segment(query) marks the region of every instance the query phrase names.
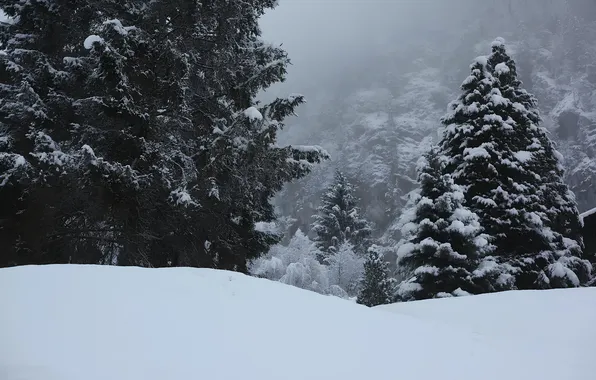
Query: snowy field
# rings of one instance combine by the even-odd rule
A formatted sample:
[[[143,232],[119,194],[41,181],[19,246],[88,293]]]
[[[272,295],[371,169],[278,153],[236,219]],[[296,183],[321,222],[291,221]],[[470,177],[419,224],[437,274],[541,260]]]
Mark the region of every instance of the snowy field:
[[[337,298],[320,295],[282,284],[229,272],[200,269],[145,269],[72,265],[68,266],[36,266],[0,269],[0,380],[207,380],[228,379],[257,380],[377,380],[384,379],[399,380],[493,380],[593,380],[596,333],[596,288],[554,291],[528,291],[390,305],[371,309]]]

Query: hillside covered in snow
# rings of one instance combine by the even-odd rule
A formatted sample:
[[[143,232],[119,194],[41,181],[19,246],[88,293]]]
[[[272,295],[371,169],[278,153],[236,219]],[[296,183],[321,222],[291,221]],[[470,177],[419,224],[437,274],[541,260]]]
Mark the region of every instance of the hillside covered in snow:
[[[454,0],[450,1],[350,3],[343,5],[342,12],[355,24],[374,21],[376,27],[351,33],[339,29],[344,23],[332,17],[337,26],[321,41],[308,34],[294,39],[275,28],[275,20],[300,9],[297,3],[287,1],[264,19],[265,36],[285,42],[289,53],[299,61],[291,71],[289,87],[301,90],[310,101],[279,138],[289,143],[318,143],[331,153],[331,160],[318,167],[313,174],[287,187],[277,201],[282,214],[295,217],[300,228],[306,230],[321,194],[328,185],[334,169],[341,169],[358,187],[364,213],[375,225],[375,235],[391,235],[391,225],[405,204],[406,194],[416,186],[416,163],[441,133],[440,118],[444,116],[450,101],[454,100],[474,58],[483,54],[496,36],[504,37],[513,56],[518,63],[518,71],[525,88],[536,96],[543,122],[563,155],[566,169],[565,180],[575,194],[580,212],[596,207],[596,133],[596,50],[593,42],[596,37],[596,9],[590,0],[551,1],[539,0],[517,1],[490,1]],[[311,11],[334,15],[330,1]],[[325,43],[323,54],[307,54]],[[339,43],[347,39],[353,46],[347,49]],[[305,16],[317,24],[321,16]],[[304,19],[287,21],[296,26]]]
[[[152,380],[225,379],[266,380],[369,379],[466,380],[593,379],[592,347],[596,336],[596,288],[543,291],[521,291],[452,299],[422,301],[384,306],[372,309],[333,297],[323,296],[282,284],[226,271],[181,268],[159,269],[50,265],[0,269],[0,378],[10,380]]]

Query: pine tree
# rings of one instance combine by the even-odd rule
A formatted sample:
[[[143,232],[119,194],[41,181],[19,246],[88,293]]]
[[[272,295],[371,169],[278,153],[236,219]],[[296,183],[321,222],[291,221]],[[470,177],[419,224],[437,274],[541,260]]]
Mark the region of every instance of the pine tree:
[[[484,278],[477,278],[474,272],[478,267],[482,258],[490,252],[491,247],[486,237],[481,232],[478,216],[464,206],[464,189],[456,185],[449,174],[443,174],[445,157],[439,156],[438,149],[434,148],[420,161],[418,178],[420,183],[420,189],[413,193],[402,215],[401,220],[403,238],[398,244],[398,266],[404,274],[404,279],[398,287],[397,298],[404,301],[479,293],[483,291],[481,284]]]
[[[480,57],[472,67],[472,73],[462,86],[463,93],[451,106],[451,112],[442,120],[447,128],[440,145],[443,153],[449,157],[445,172],[452,175],[456,183],[465,189],[465,205],[480,218],[480,224],[495,246],[496,261],[515,274],[515,288],[524,289],[575,286],[586,281],[588,276],[586,263],[581,260],[581,242],[576,227],[577,211],[572,197],[560,177],[562,170],[555,150],[544,129],[539,127],[540,119],[534,97],[520,87],[514,61],[506,54],[502,39],[497,39],[493,44],[493,53],[489,58]]]
[[[547,130],[540,126],[541,120],[537,107],[536,98],[521,87],[522,83],[517,77],[516,65],[513,59],[507,54],[503,39],[499,38],[492,44],[492,53],[488,59],[488,67],[495,79],[495,84],[502,96],[510,102],[510,108],[506,112],[517,124],[516,132],[520,134],[519,139],[527,144],[516,155],[529,156],[527,161],[521,163],[530,171],[537,174],[536,178],[540,184],[541,209],[539,214],[543,220],[543,233],[547,235],[553,255],[547,259],[548,265],[545,270],[543,266],[544,255],[538,255],[533,266],[526,257],[521,264],[523,272],[529,272],[533,275],[518,278],[518,287],[529,288],[537,284],[534,279],[538,275],[538,285],[546,287],[567,287],[578,286],[589,279],[591,270],[590,264],[581,258],[583,254],[583,245],[581,231],[581,223],[575,197],[563,180],[564,172],[562,164],[563,158],[549,137]],[[521,139],[528,136],[530,141]],[[546,278],[542,277],[545,271]],[[540,285],[543,280],[546,284]]]
[[[360,292],[357,299],[357,303],[371,307],[384,304],[388,304],[392,302],[394,291],[394,286],[395,280],[389,276],[388,263],[382,258],[375,246],[369,248],[364,267],[364,272],[360,287]]]
[[[253,100],[259,91],[284,78],[289,60],[284,50],[261,41],[258,18],[276,3],[272,0],[231,1],[225,2],[155,1],[140,7],[132,1],[99,0],[77,4],[66,2],[16,4],[5,0],[0,5],[15,21],[2,27],[2,43],[6,53],[0,57],[0,163],[3,175],[0,179],[2,264],[54,262],[94,262],[149,266],[190,265],[246,271],[246,260],[262,253],[280,238],[255,229],[256,222],[270,222],[276,217],[269,199],[287,182],[302,177],[326,155],[319,147],[278,147],[275,142],[284,120],[305,100],[298,94],[263,105]]]
[[[328,188],[321,201],[321,205],[318,209],[318,214],[313,217],[315,220],[312,227],[316,235],[315,240],[320,250],[325,254],[332,254],[336,252],[341,244],[348,242],[353,245],[356,252],[364,253],[369,243],[369,237],[371,233],[371,228],[369,223],[359,215],[358,201],[354,195],[354,190],[351,184],[341,172],[337,171],[335,177],[334,183]],[[324,257],[320,259],[324,262]]]

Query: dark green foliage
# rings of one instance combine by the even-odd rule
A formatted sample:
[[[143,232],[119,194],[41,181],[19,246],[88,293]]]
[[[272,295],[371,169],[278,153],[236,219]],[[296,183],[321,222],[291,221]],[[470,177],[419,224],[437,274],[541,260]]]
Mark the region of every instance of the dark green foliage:
[[[313,217],[315,221],[312,228],[316,234],[315,241],[319,249],[326,254],[331,254],[335,253],[340,245],[346,241],[352,244],[357,253],[363,254],[370,243],[369,239],[371,232],[371,227],[369,223],[359,215],[358,200],[354,195],[354,190],[351,184],[341,172],[337,171],[335,177],[333,184],[327,189],[321,200],[321,205],[318,209],[319,213]]]
[[[449,158],[445,173],[451,174],[457,184],[465,188],[465,204],[478,216],[481,225],[495,247],[494,256],[504,270],[515,277],[515,284],[496,287],[501,290],[513,286],[519,289],[529,289],[576,286],[586,282],[589,277],[589,265],[582,258],[582,246],[577,209],[574,198],[562,180],[563,172],[559,156],[545,129],[541,127],[535,98],[521,87],[515,63],[507,53],[502,39],[497,39],[492,45],[492,53],[487,59],[481,58],[472,66],[472,73],[462,86],[464,93],[451,105],[453,111],[442,120],[447,129],[440,146]],[[510,283],[502,280],[501,285]]]
[[[379,253],[376,247],[369,248],[364,267],[364,274],[360,286],[360,292],[357,298],[357,303],[371,307],[379,305],[388,304],[392,302],[394,291],[395,280],[389,276],[388,264]]]
[[[289,61],[285,52],[260,40],[258,18],[275,3],[271,0],[193,2],[186,0],[144,2],[99,0],[18,3],[0,0],[0,7],[19,21],[1,26],[1,41],[7,52],[0,59],[0,265],[77,262],[151,266],[201,266],[246,271],[246,260],[265,251],[280,238],[254,229],[257,222],[272,221],[275,216],[269,200],[285,183],[303,176],[327,154],[315,147],[278,147],[274,142],[283,122],[304,99],[298,95],[261,105],[253,99],[259,91],[284,78]]]
[[[398,264],[405,278],[398,289],[397,298],[403,301],[480,293],[481,289],[476,283],[476,279],[473,272],[478,267],[481,255],[490,251],[490,246],[481,232],[478,217],[463,206],[464,200],[464,190],[454,183],[450,175],[443,173],[445,157],[439,156],[437,149],[432,149],[426,156],[419,168],[419,176],[420,189],[413,194],[401,219],[403,237],[399,244],[398,253]]]

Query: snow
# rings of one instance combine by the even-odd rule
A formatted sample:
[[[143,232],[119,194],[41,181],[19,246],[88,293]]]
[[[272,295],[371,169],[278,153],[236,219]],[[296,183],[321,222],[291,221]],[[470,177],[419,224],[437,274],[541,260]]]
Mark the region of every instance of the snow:
[[[386,127],[389,120],[389,114],[385,112],[378,112],[374,113],[370,113],[363,116],[362,124],[365,128],[373,130],[378,129],[382,129]]]
[[[192,206],[198,206],[198,202],[197,204],[192,198],[188,191],[184,188],[177,188],[170,193],[170,196],[172,200],[175,204],[180,205],[185,207]]]
[[[479,375],[485,380],[528,380],[590,379],[592,374],[591,348],[596,335],[595,288],[586,288],[546,291],[523,291],[395,304],[371,309],[337,298],[317,294],[279,283],[224,271],[184,268],[153,269],[66,265],[0,268],[0,360],[0,378],[36,380],[186,380],[191,378],[265,380],[339,379],[344,380],[404,378],[426,380],[455,380],[478,379]],[[393,366],[397,357],[399,368]]]
[[[14,166],[15,167],[25,166],[26,165],[26,161],[25,158],[21,155],[15,155]]]
[[[466,113],[469,114],[475,114],[479,112],[478,102],[473,102],[473,103],[468,106],[467,105]]]
[[[496,106],[500,105],[505,106],[507,106],[510,102],[510,101],[502,96],[501,92],[497,89],[492,89],[490,97],[490,101]]]
[[[550,264],[548,269],[552,277],[566,278],[570,279],[571,283],[576,287],[580,286],[580,281],[576,274],[570,269],[561,262],[557,262]]]
[[[596,316],[596,288],[580,288],[574,289],[539,291],[513,291],[444,300],[431,300],[381,306],[376,308],[401,315],[407,315],[450,327],[460,326],[476,332],[481,336],[499,337],[511,343],[517,342],[534,345],[529,351],[519,350],[524,359],[530,359],[535,355],[545,355],[545,364],[550,360],[558,365],[548,367],[555,372],[567,373],[560,376],[567,379],[590,379],[588,354],[591,343],[596,336],[596,327],[592,326]],[[556,374],[536,373],[528,378],[535,379],[556,379]],[[502,379],[516,378],[515,369],[511,367],[511,374]],[[574,319],[568,324],[563,321],[569,320],[570,315]],[[512,344],[511,349],[518,351]],[[560,364],[565,368],[558,368]]]
[[[520,162],[523,163],[530,161],[532,158],[532,153],[527,151],[519,151],[514,153],[515,158]]]
[[[476,57],[473,61],[473,64],[477,63],[481,65],[486,66],[488,62],[488,56],[487,56],[484,55]]]
[[[304,98],[304,95],[297,93],[291,93],[287,98],[288,101],[293,102],[297,99],[302,98]]]
[[[439,268],[435,266],[431,266],[425,265],[427,266],[421,266],[417,268],[414,272],[415,275],[426,274],[430,274],[434,276],[438,276],[439,272]]]
[[[111,19],[113,20],[108,20],[103,23],[104,25],[108,25],[112,26],[115,31],[122,35],[127,35],[129,31],[137,29],[134,26],[124,27],[120,20],[116,19]]]
[[[315,145],[293,145],[292,144],[291,149],[298,151],[302,153],[312,153],[319,154],[324,156],[328,156],[329,155],[326,151],[326,150],[319,146]]]
[[[94,43],[101,43],[104,41],[103,38],[97,35],[90,35],[85,39],[83,44],[85,48],[85,49],[90,50],[93,46]]]
[[[588,217],[594,214],[596,214],[596,207],[595,207],[580,214],[579,216],[582,223],[583,225],[584,218]]]
[[[280,229],[278,225],[274,222],[256,222],[255,225],[254,229],[257,231],[268,234],[276,234],[280,233]]]
[[[490,158],[490,154],[489,153],[485,148],[481,147],[475,147],[473,148],[465,148],[464,150],[464,154],[465,160],[471,160],[475,158],[481,157]]]
[[[564,112],[569,111],[577,112],[578,108],[577,99],[577,94],[573,91],[569,91],[571,92],[566,93],[564,97],[558,102],[551,112],[551,115],[553,115],[553,118],[556,118]],[[554,87],[557,85],[555,84],[552,86]]]
[[[460,288],[457,288],[457,289],[453,291],[453,295],[460,297],[463,296],[467,296],[471,295],[471,294],[465,291]]]
[[[495,72],[498,74],[506,74],[510,72],[510,68],[508,67],[506,63],[502,62],[495,66]]]
[[[1,8],[0,10],[0,23],[13,24],[17,22],[18,22],[19,18],[18,16],[15,18],[10,17],[4,13],[4,12]]]
[[[407,243],[401,244],[398,248],[396,252],[398,257],[404,257],[409,255],[415,250],[416,246],[415,244],[408,242]]]
[[[503,47],[505,44],[505,39],[501,37],[497,37],[492,43],[491,46],[494,47]]]
[[[263,119],[263,117],[260,111],[255,107],[249,107],[244,111],[244,115],[252,121],[257,120],[259,121]]]

